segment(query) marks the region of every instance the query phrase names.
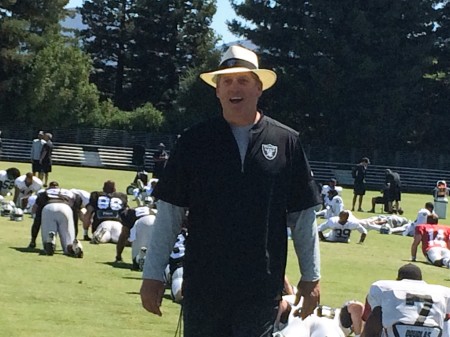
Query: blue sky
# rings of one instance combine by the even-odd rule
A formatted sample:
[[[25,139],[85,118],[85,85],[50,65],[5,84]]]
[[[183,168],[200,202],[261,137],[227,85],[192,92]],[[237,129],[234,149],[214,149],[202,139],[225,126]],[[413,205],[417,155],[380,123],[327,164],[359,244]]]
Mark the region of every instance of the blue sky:
[[[238,38],[231,34],[228,30],[224,21],[234,19],[235,15],[230,5],[229,0],[217,0],[217,11],[213,19],[212,28],[215,30],[217,34],[221,35],[224,43],[229,43],[238,40]],[[80,7],[84,0],[70,0],[67,7]]]

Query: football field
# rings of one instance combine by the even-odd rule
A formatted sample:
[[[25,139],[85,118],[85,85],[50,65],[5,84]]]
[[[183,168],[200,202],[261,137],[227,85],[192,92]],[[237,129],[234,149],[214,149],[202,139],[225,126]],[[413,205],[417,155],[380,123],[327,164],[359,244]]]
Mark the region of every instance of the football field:
[[[27,214],[21,222],[12,221],[7,217],[0,217],[0,266],[1,270],[0,293],[0,337],[52,337],[56,336],[83,337],[87,336],[106,337],[174,337],[180,310],[179,305],[173,304],[167,290],[162,308],[163,316],[157,317],[149,314],[141,307],[139,293],[141,274],[131,270],[131,249],[127,247],[123,254],[125,263],[115,264],[115,244],[92,245],[83,241],[85,254],[83,260],[65,257],[59,249],[54,256],[40,255],[38,250],[28,250],[32,218]],[[339,307],[347,300],[355,299],[363,302],[370,284],[378,279],[394,279],[398,268],[409,261],[412,238],[395,235],[385,235],[370,231],[363,245],[356,244],[360,235],[357,231],[352,234],[352,243],[346,244],[320,243],[322,264],[321,303],[328,306]],[[136,172],[61,166],[54,166],[49,181],[57,180],[62,188],[76,188],[92,191],[101,189],[105,180],[114,180],[118,191],[125,192],[127,187],[134,178]],[[418,265],[422,269],[424,278],[427,282],[450,286],[450,271],[445,268],[434,267],[426,263],[422,253],[418,252]],[[432,196],[423,194],[403,194],[401,206],[405,211],[404,217],[414,220],[419,209],[428,201],[432,201]],[[299,275],[296,257],[290,240],[287,274],[292,283],[296,283]],[[31,164],[0,161],[0,170],[15,166],[24,174],[30,169]],[[362,207],[370,210],[370,198],[379,195],[379,191],[367,192]],[[344,189],[343,198],[347,208],[351,208],[352,189]],[[355,212],[357,218],[365,218],[374,214]],[[36,247],[43,248],[39,236]],[[441,224],[450,223],[446,218]],[[381,208],[378,204],[377,211]]]

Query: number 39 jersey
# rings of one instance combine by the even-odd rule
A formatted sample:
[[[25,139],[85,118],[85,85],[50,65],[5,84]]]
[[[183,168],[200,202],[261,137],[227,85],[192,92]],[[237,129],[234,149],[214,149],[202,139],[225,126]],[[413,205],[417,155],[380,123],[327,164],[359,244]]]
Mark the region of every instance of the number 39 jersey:
[[[367,234],[367,230],[363,226],[358,223],[349,221],[344,224],[343,225],[339,223],[339,216],[335,216],[330,218],[324,223],[319,226],[318,230],[322,232],[327,229],[331,229],[332,232],[330,234],[327,238],[327,241],[340,242],[349,242],[350,236],[352,230],[357,230],[358,232]]]
[[[382,310],[382,318],[383,332],[382,336],[393,337],[421,336],[438,337],[443,327],[446,314],[450,312],[450,288],[439,285],[429,284],[423,281],[410,280],[405,279],[400,281],[384,280],[373,283],[369,291],[367,301],[372,310],[376,307],[380,306]]]
[[[111,193],[97,192],[92,192],[90,198],[89,204],[93,207],[95,211],[92,225],[94,231],[102,221],[109,220],[114,220],[121,221],[120,212],[124,210],[127,206],[127,197],[124,193],[116,192]]]

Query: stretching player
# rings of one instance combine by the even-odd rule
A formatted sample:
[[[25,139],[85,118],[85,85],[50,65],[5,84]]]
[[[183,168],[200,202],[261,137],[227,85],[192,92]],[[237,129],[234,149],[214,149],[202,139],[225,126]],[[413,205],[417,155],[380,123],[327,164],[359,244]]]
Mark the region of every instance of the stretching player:
[[[363,317],[366,321],[362,337],[405,337],[410,336],[449,337],[448,330],[444,328],[444,322],[450,310],[450,288],[439,285],[429,284],[422,280],[422,274],[419,267],[410,263],[401,267],[398,271],[397,281],[389,280],[380,280],[371,285],[366,301],[365,311]]]
[[[134,270],[142,270],[143,266],[145,253],[147,249],[147,243],[150,233],[151,227],[154,223],[155,217],[149,207],[145,206],[141,206],[134,209],[128,208],[119,214],[123,225],[116,247],[116,261],[123,261],[122,257],[122,253],[125,247],[131,242],[131,251],[133,267],[131,268]]]
[[[33,222],[31,228],[31,239],[28,248],[31,249],[36,249],[36,240],[40,230],[41,226],[42,207],[38,207],[36,204],[37,197],[42,193],[46,191],[45,189],[41,189],[36,195],[33,195],[28,198],[27,209],[28,207],[33,218]],[[49,189],[58,187],[58,183],[56,181],[52,181],[49,185]]]
[[[92,192],[90,196],[90,200],[86,208],[86,214],[83,219],[83,227],[85,232],[84,234],[85,240],[89,238],[87,234],[88,229],[92,224],[92,233],[96,233],[96,236],[92,239],[94,243],[105,242],[101,235],[109,231],[107,230],[117,229],[120,236],[122,223],[120,217],[120,212],[127,208],[127,197],[124,193],[116,192],[115,183],[109,179],[108,181],[104,182],[103,190]],[[105,230],[96,232],[102,222],[112,222],[112,223],[104,225]]]
[[[411,246],[411,257],[412,261],[416,261],[417,247],[422,243],[422,251],[427,260],[434,265],[439,267],[444,266],[450,269],[450,227],[437,224],[438,220],[436,215],[430,215],[427,220],[427,224],[423,224],[415,226],[415,233],[414,240]]]
[[[18,177],[14,182],[15,186],[15,190],[13,199],[15,203],[16,207],[23,209],[27,207],[28,199],[33,193],[37,193],[41,189],[43,185],[42,181],[38,178],[34,176],[32,172],[29,172],[24,175]]]
[[[328,192],[328,197],[326,200],[326,204],[325,209],[322,210],[318,212],[316,212],[316,216],[322,216],[326,219],[328,219],[335,216],[338,216],[340,212],[344,210],[344,203],[342,197],[338,196],[338,191],[334,189],[330,189]]]
[[[81,204],[80,198],[69,190],[56,187],[45,190],[37,196],[35,207],[40,209],[42,228],[41,233],[44,250],[47,255],[53,255],[56,247],[56,237],[60,236],[60,241],[64,254],[76,257],[83,257],[83,252],[76,238],[74,222],[74,217],[76,217]],[[78,247],[75,252],[74,246]]]
[[[418,213],[416,220],[413,222],[406,228],[405,229],[403,233],[404,236],[414,236],[415,234],[415,226],[427,223],[427,217],[433,214],[437,215],[434,211],[434,204],[431,202],[426,202],[425,207],[419,210]]]
[[[337,186],[337,181],[335,178],[331,178],[328,185],[326,184],[322,186],[321,193],[322,198],[324,207],[327,205],[330,200],[328,194],[329,191],[332,190],[336,190],[338,193],[338,195],[341,195],[343,190],[341,186]]]
[[[11,168],[6,169],[8,170],[0,170],[0,196],[6,196],[14,187],[15,180],[20,176],[20,172],[17,168],[13,167]]]
[[[349,220],[350,212],[345,210],[339,213],[339,216],[330,218],[324,223],[319,226],[318,229],[319,236],[322,241],[350,243],[350,235],[353,230],[357,230],[362,234],[358,243],[362,244],[365,239],[367,234],[367,230],[358,222],[354,222]],[[323,233],[326,229],[331,229],[331,231],[327,233]]]
[[[359,337],[363,328],[363,324],[362,317],[364,306],[360,301],[348,301],[340,308],[333,308],[321,305],[316,308],[313,315],[309,316],[303,321],[299,316],[298,310],[301,306],[294,307],[293,303],[295,296],[290,295],[284,296],[280,306],[287,308],[288,320],[287,325],[277,332],[272,335],[275,337],[341,337],[353,335]],[[275,326],[279,326],[277,321]],[[282,303],[288,303],[287,306]]]
[[[386,234],[399,233],[403,233],[405,229],[409,227],[411,221],[404,217],[394,214],[390,215],[381,215],[359,220],[359,223],[364,226],[368,230],[375,230],[381,233]]]

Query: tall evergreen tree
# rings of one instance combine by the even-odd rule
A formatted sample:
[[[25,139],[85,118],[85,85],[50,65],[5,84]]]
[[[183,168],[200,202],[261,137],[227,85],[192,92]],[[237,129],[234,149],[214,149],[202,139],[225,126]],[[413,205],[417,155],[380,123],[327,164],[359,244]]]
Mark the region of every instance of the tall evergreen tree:
[[[150,0],[143,0],[139,2],[136,21],[135,50],[137,70],[134,79],[134,95],[131,99],[138,104],[147,101],[153,102],[155,106],[164,111],[168,111],[172,108],[181,78],[190,68],[202,65],[208,56],[208,51],[214,47],[215,39],[210,26],[216,9],[214,0],[194,0],[189,2],[180,0],[162,0],[157,2]]]
[[[55,35],[59,34],[61,30],[60,21],[68,14],[64,7],[68,2],[68,0],[48,0],[36,1],[32,0],[10,1],[6,0],[0,2],[0,117],[4,122],[14,120],[15,117],[13,113],[16,109],[17,104],[23,100],[23,93],[24,83],[27,83],[31,65],[37,52],[45,48]]]
[[[92,0],[85,2],[81,11],[84,22],[89,27],[81,33],[87,51],[93,56],[95,72],[92,78],[104,96],[109,97],[121,108],[131,110],[149,101],[158,109],[169,110],[173,103],[181,76],[189,69],[204,62],[208,50],[213,47],[215,40],[210,26],[215,10],[215,0],[204,1],[196,0],[188,2],[177,0],[163,0],[159,1],[143,0]]]
[[[422,114],[418,109],[425,83],[424,76],[432,67],[432,51],[435,39],[432,23],[436,20],[437,11],[433,9],[433,0],[403,0],[399,1],[381,0],[344,0],[340,1],[322,0],[299,1],[291,0],[268,1],[248,0],[241,4],[236,0],[232,0],[236,13],[252,24],[247,26],[234,20],[230,25],[231,30],[249,38],[265,52],[266,63],[275,67],[280,78],[279,83],[271,93],[273,97],[271,110],[279,112],[282,119],[307,134],[310,139],[320,139],[330,144],[350,146],[355,144],[369,148],[395,144],[403,147],[412,131],[420,126],[413,124],[411,117]]]
[[[90,54],[93,61],[93,65],[95,70],[92,75],[92,81],[96,84],[104,99],[109,98],[120,108],[129,109],[125,95],[125,88],[130,86],[128,80],[131,60],[130,51],[130,47],[132,40],[134,0],[94,0],[92,1],[85,1],[80,11],[82,15],[83,23],[89,27],[83,30],[79,34],[82,40],[82,44],[85,51]]]

